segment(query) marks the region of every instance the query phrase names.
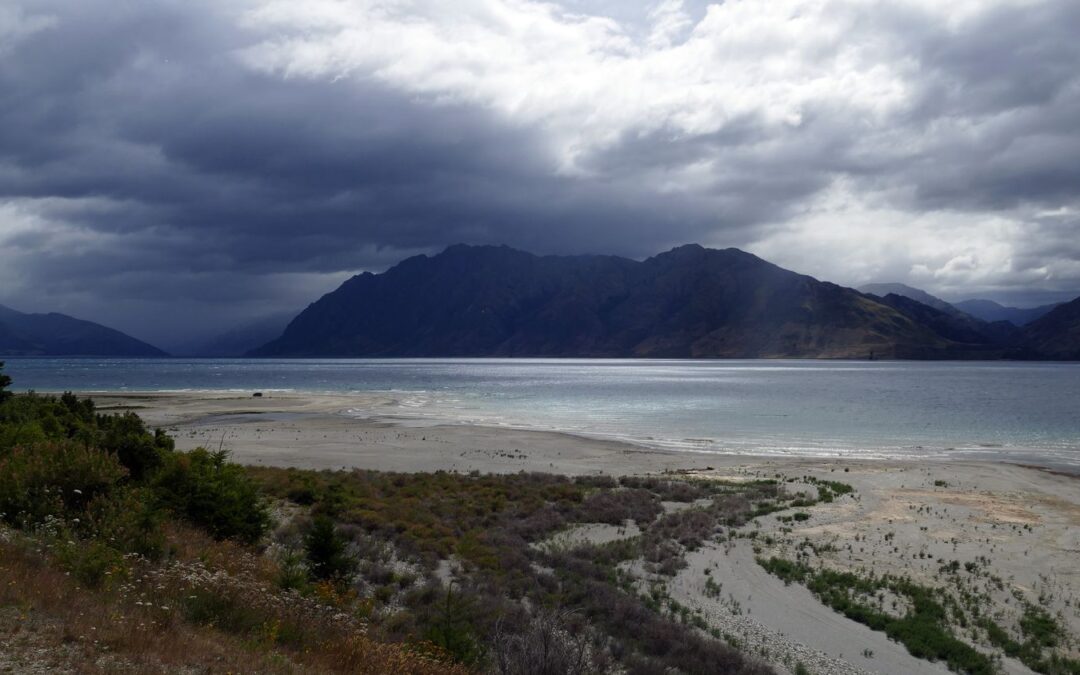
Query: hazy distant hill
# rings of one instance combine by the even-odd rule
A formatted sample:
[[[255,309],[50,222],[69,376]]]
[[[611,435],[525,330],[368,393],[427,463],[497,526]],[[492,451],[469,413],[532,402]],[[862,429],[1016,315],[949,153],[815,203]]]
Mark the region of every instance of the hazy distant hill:
[[[1059,305],[1024,328],[1026,346],[1035,357],[1069,360],[1080,360],[1080,297],[1069,302]]]
[[[713,250],[694,245],[680,247],[640,262],[612,256],[541,257],[504,247],[457,245],[436,256],[411,257],[382,274],[362,273],[312,304],[291,322],[281,337],[252,352],[255,356],[508,356],[707,357],[954,358],[999,356],[1002,350],[971,334],[952,340],[917,318],[912,308],[899,309],[880,299],[789,271],[737,249]]]
[[[45,356],[166,356],[164,352],[153,346],[118,331],[99,324],[56,313],[40,314],[22,313],[0,305],[0,355]]]
[[[296,316],[295,312],[281,313],[246,322],[226,331],[208,338],[187,343],[172,349],[173,353],[180,356],[213,357],[239,357],[256,348],[280,336],[292,318]]]
[[[924,291],[901,283],[872,283],[861,286],[858,290],[864,293],[882,297],[892,294],[911,299],[945,313],[953,314],[958,313],[958,309],[951,304]]]
[[[880,301],[899,311],[921,324],[930,328],[940,336],[959,343],[991,345],[1004,348],[1016,345],[1023,339],[1022,331],[1010,322],[1000,321],[991,323],[983,321],[950,307],[950,311],[943,311],[906,296],[889,293]]]
[[[957,308],[971,315],[988,322],[1001,321],[1008,321],[1017,326],[1023,326],[1041,317],[1059,305],[1058,303],[1029,308],[1020,308],[1003,306],[994,301],[978,299],[974,299],[952,303]]]

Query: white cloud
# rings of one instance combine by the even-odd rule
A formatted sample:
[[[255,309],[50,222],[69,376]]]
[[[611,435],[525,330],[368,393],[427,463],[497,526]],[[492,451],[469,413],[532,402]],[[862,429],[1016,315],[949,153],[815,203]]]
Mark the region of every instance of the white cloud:
[[[0,6],[0,55],[14,47],[16,43],[55,25],[57,17],[47,14],[29,14],[19,7],[15,6]]]
[[[1031,251],[1040,245],[1040,214],[1019,210],[1006,213],[986,214],[940,210],[913,213],[893,207],[878,195],[853,192],[849,183],[840,179],[817,197],[803,213],[769,228],[769,233],[750,248],[755,254],[797,271],[851,286],[878,281],[904,281],[939,295],[959,296],[1024,287],[1073,291],[1079,268],[1076,260],[1067,256],[1056,258]]]
[[[906,105],[913,65],[894,58],[895,44],[854,29],[864,19],[865,3],[734,0],[710,7],[695,26],[677,0],[662,1],[652,12],[653,30],[644,41],[634,41],[620,25],[609,19],[570,13],[553,4],[522,1],[466,0],[458,3],[382,0],[320,0],[301,4],[274,0],[244,15],[247,26],[266,33],[266,39],[243,52],[243,58],[254,67],[291,77],[376,79],[406,91],[440,100],[463,101],[488,107],[513,121],[546,129],[563,168],[571,168],[579,156],[611,144],[625,134],[646,134],[661,130],[690,135],[710,134],[739,118],[755,115],[779,131],[800,125],[809,105],[843,110],[855,120],[884,118]]]

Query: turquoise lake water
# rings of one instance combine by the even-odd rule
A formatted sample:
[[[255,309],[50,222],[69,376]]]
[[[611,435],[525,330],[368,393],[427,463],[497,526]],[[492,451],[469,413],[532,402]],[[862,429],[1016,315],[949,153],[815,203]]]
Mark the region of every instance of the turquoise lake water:
[[[738,360],[731,361],[484,359],[306,359],[300,360],[7,358],[6,372],[14,378],[16,390],[142,391],[207,390],[389,393],[400,402],[393,415],[420,420],[442,420],[560,430],[694,452],[873,457],[993,458],[1080,471],[1080,364],[992,362],[878,362]]]

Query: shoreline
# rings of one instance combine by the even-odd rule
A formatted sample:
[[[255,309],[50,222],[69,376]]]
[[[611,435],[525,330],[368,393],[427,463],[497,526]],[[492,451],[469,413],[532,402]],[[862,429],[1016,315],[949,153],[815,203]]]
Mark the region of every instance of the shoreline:
[[[782,521],[771,515],[759,518],[755,538],[708,544],[688,557],[689,565],[671,581],[672,596],[751,645],[763,639],[774,654],[812,654],[831,673],[948,673],[942,664],[915,659],[896,643],[832,611],[798,584],[789,585],[765,572],[755,561],[756,556],[796,558],[809,542],[830,566],[855,573],[897,574],[934,587],[944,583],[938,569],[948,560],[966,562],[984,559],[1004,585],[996,607],[1013,613],[1008,594],[1014,591],[1035,597],[1046,591],[1070,635],[1080,634],[1080,493],[1076,475],[1049,468],[982,460],[902,460],[725,455],[656,450],[558,432],[440,423],[404,424],[393,421],[393,397],[384,395],[265,395],[259,399],[237,393],[81,392],[93,396],[102,412],[135,411],[150,425],[167,429],[181,451],[200,446],[230,449],[233,460],[243,464],[318,469],[408,472],[511,473],[534,471],[567,475],[631,475],[671,473],[704,480],[815,479],[851,484],[856,496],[814,506],[805,522]],[[1020,662],[1005,658],[1003,673],[1031,673]],[[703,585],[708,577],[723,586],[724,594],[712,597]],[[340,414],[351,407],[372,413],[367,419]]]
[[[391,428],[401,430],[392,449],[418,452],[413,431],[427,429],[449,436],[457,443],[478,442],[481,447],[496,450],[500,442],[509,446],[535,446],[548,462],[549,468],[529,466],[529,470],[580,473],[581,465],[560,466],[562,456],[549,457],[551,446],[560,442],[591,455],[618,452],[625,456],[644,455],[660,458],[653,462],[633,462],[633,470],[701,468],[702,463],[729,466],[735,464],[825,462],[951,465],[988,464],[1032,468],[1080,479],[1080,465],[1063,462],[1035,462],[1023,453],[1014,459],[995,455],[991,448],[944,448],[941,455],[890,455],[887,451],[871,450],[858,453],[843,449],[814,452],[715,450],[665,446],[663,439],[655,443],[637,439],[526,425],[485,423],[412,413],[400,405],[400,395],[409,392],[383,391],[341,393],[262,389],[263,397],[251,397],[251,390],[110,391],[76,391],[77,395],[96,399],[104,410],[137,412],[152,426],[185,430],[185,438],[173,433],[180,449],[192,449],[189,439],[198,438],[203,445],[218,447],[222,439],[209,432],[224,433],[225,445],[235,444],[234,457],[250,456],[261,464],[256,442],[279,446],[282,434],[250,433],[254,422],[288,423],[293,432],[292,440],[314,448],[314,452],[349,459],[350,452],[372,440],[363,432]],[[280,451],[275,458],[303,468],[342,468],[334,462],[324,466],[305,462],[297,464]],[[354,459],[382,465],[381,459],[361,451]],[[460,461],[436,467],[448,470],[462,470]],[[632,472],[610,467],[616,475]],[[354,426],[359,436],[350,436],[349,427]],[[52,396],[62,392],[41,391]],[[418,470],[436,470],[422,465]],[[992,456],[972,456],[984,452]],[[470,464],[468,470],[481,468]]]

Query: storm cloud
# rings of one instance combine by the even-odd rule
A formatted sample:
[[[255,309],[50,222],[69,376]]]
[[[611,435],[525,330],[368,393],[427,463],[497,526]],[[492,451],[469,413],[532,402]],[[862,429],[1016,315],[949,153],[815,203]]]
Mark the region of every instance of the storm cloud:
[[[846,284],[900,280],[949,297],[982,296],[1023,303],[1064,299],[1080,293],[1080,50],[1080,5],[1074,2],[982,1],[736,0],[715,4],[663,0],[657,3],[391,0],[14,1],[0,7],[0,301],[25,311],[59,310],[113,325],[166,347],[237,321],[302,306],[360,270],[381,270],[403,257],[457,243],[504,243],[541,253],[616,253],[639,258],[685,242],[744,248],[792,269]]]

